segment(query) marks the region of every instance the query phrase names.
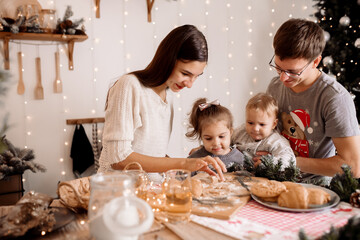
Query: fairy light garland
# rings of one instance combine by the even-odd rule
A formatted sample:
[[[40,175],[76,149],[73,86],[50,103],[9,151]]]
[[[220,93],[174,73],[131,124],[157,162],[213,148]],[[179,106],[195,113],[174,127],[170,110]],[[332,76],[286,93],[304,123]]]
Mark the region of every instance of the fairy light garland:
[[[23,116],[24,122],[23,120],[24,128],[24,148],[26,149],[29,147],[27,142],[30,142],[33,135],[33,132],[30,126],[33,119],[33,114],[29,113],[28,104],[32,102],[29,97],[29,91],[25,91],[22,95],[23,101]],[[23,61],[26,60],[26,54],[23,52],[22,45],[28,45],[36,47],[36,56],[40,58],[40,51],[39,46],[57,46],[58,50],[58,42],[49,41],[48,43],[39,43],[35,41],[31,41],[23,42],[20,40],[10,40],[10,42],[18,46],[18,52],[21,52],[21,62],[25,62]],[[25,189],[29,189],[29,183],[27,180],[29,174],[25,171],[22,179]],[[54,1],[47,1],[47,9],[55,9],[55,5],[56,5]],[[26,69],[21,65],[21,71],[26,74]],[[63,158],[60,158],[60,162],[63,162]],[[64,169],[63,163],[61,168]],[[63,174],[66,171],[62,170]],[[63,129],[66,131],[66,128]]]
[[[125,73],[129,73],[131,70],[129,66],[128,65],[128,61],[126,61],[131,59],[131,54],[126,52],[127,48],[126,47],[125,40],[126,42],[126,31],[128,26],[127,26],[126,22],[126,17],[127,17],[129,13],[128,13],[126,3],[128,2],[128,0],[124,0],[123,8],[123,12],[126,12],[127,14],[125,15],[124,13],[123,18],[123,34],[124,44],[123,42],[124,50],[124,61]]]
[[[157,11],[158,13],[159,7],[157,6],[157,2],[154,2],[154,8],[155,10],[153,15],[152,16],[153,22],[152,20],[153,32],[153,42],[154,50],[155,52],[158,45],[158,38],[156,32],[156,20],[155,20],[157,16]]]
[[[32,117],[29,115],[27,115],[28,110],[27,107],[27,95],[25,91],[24,93],[22,96],[22,97],[24,104],[22,105],[23,109],[23,118],[24,130],[25,135],[23,139],[24,139],[24,148],[26,149],[28,148],[27,143],[28,134],[27,136],[28,129],[27,131],[30,121],[31,123]],[[27,181],[27,172],[24,172],[22,179],[24,186],[25,190],[26,189],[29,187],[29,183]],[[21,53],[20,57],[22,58],[21,62],[23,62],[23,57],[24,59],[25,55],[22,51],[22,46],[21,42],[17,45],[18,47],[18,52],[22,52]],[[21,70],[24,74],[25,71],[24,66],[20,66],[22,67]]]
[[[271,46],[268,47],[271,47],[273,50],[272,39],[274,36],[274,34],[276,31],[277,26],[274,20],[272,21],[271,22],[270,27],[272,31],[269,33],[269,37],[271,38],[270,44],[271,42]],[[275,12],[276,0],[273,0],[272,7],[273,8],[270,8],[275,10],[271,12]],[[273,72],[273,70],[269,65],[268,67],[269,71],[272,72]],[[270,19],[274,19],[273,17]]]
[[[248,12],[248,16],[249,16],[247,20],[248,30],[248,45],[249,49],[248,54],[249,62],[254,62],[253,57],[253,50],[252,45],[253,45],[252,41],[253,37],[252,38],[253,28],[253,21],[254,23],[253,16],[253,7],[252,0],[249,0],[247,8]],[[253,88],[255,88],[257,81],[256,71],[258,70],[257,66],[255,65],[251,66],[251,67],[253,70],[252,76]],[[251,96],[254,94],[254,91],[250,90],[249,93],[250,97]]]
[[[186,116],[186,113],[183,112],[184,107],[183,106],[182,96],[180,92],[179,91],[176,95],[176,96],[178,99],[179,105],[177,109],[181,118],[181,122],[182,126],[181,131],[181,143],[183,151],[183,154],[186,156],[188,152],[188,148],[185,143],[186,139],[185,138],[186,129],[188,124]],[[184,2],[186,1],[182,0],[177,3],[177,25],[173,27],[175,28],[181,25],[182,23],[182,15],[183,17],[182,10],[182,6],[186,3]]]
[[[98,107],[98,104],[99,98],[97,95],[97,73],[100,71],[98,66],[96,66],[95,59],[95,46],[101,42],[99,41],[101,41],[99,37],[93,37],[92,41],[91,42],[91,61],[93,72],[92,80],[93,90],[93,109],[92,109],[90,114],[95,115],[96,115]],[[96,10],[97,10],[96,6],[94,1],[92,1],[92,5],[93,11],[90,12],[90,17],[88,18],[91,29],[92,34],[90,35],[94,36],[94,28],[93,19],[95,19]]]
[[[126,44],[125,39],[126,41],[126,34],[125,36],[126,31],[125,31],[127,26],[126,25],[126,18],[129,14],[126,8],[126,4],[127,0],[123,0],[123,2],[121,12],[125,13],[122,16],[122,25],[123,31],[121,31],[122,33],[122,38],[119,42],[122,47],[123,52],[124,66],[124,72],[128,72],[128,70],[126,66],[127,61],[126,60],[126,53],[125,55],[126,49]]]
[[[206,22],[202,25],[200,30],[202,31],[205,36],[207,36],[208,32],[208,13],[209,9],[208,8],[210,4],[210,0],[205,0],[204,9],[204,22]],[[208,77],[209,79],[209,74],[208,72],[210,71],[208,68],[204,75],[206,80],[205,81],[206,85],[204,89],[203,90],[206,95],[208,94],[209,84]]]
[[[66,173],[65,166],[64,157],[65,159],[64,153],[67,152],[67,145],[68,145],[66,140],[67,138],[67,126],[65,125],[63,125],[63,134],[64,144],[60,145],[62,146],[62,153],[59,157],[59,162],[61,166],[60,179],[63,181],[67,180],[65,178]],[[62,109],[64,109],[63,120],[62,118],[62,123],[65,124],[65,120],[67,115],[68,115],[69,111],[65,109],[66,104],[67,96],[63,94],[65,93],[62,91],[61,99]],[[60,56],[65,54],[65,50],[58,45],[57,46],[57,50],[59,53],[59,64],[60,68],[59,70],[61,74],[61,69],[63,68],[63,64],[61,62],[62,57]]]
[[[291,18],[293,17],[293,13],[295,9],[296,4],[295,4],[294,0],[292,0],[291,3],[291,8],[289,9],[291,9],[289,14],[288,17]]]
[[[234,56],[231,46],[235,43],[234,42],[230,36],[231,31],[230,33],[231,28],[229,22],[233,20],[234,18],[230,13],[231,4],[229,0],[227,0],[225,4],[226,4],[226,25],[224,29],[226,33],[227,39],[227,72],[226,77],[224,80],[224,82],[226,86],[226,91],[225,93],[228,97],[228,101],[231,108],[235,107],[231,100],[232,97],[230,93],[230,82],[233,75],[232,74],[235,69],[233,65],[233,61],[232,60]]]
[[[227,70],[225,78],[223,78],[225,89],[225,93],[228,98],[231,108],[234,107],[231,91],[232,78],[235,71],[234,63],[235,53],[233,52],[235,44],[232,34],[234,23],[235,18],[232,14],[232,1],[228,0],[223,4],[226,4],[226,25],[223,30],[227,37]],[[253,1],[249,0],[247,5],[248,13],[247,25],[248,27],[248,59],[252,66],[253,71],[250,80],[252,84],[251,90],[248,95],[252,95],[256,88],[257,82],[258,68],[253,60],[253,33],[254,29],[253,10]],[[93,108],[89,110],[93,116],[98,112],[98,104],[99,98],[97,95],[97,77],[102,72],[96,65],[95,52],[98,43],[102,40],[95,37],[92,33],[91,55],[92,67],[93,71],[92,75],[93,93]],[[31,128],[34,119],[32,115],[29,111],[29,104],[33,103],[30,99],[29,90],[22,96],[23,100],[24,134],[24,148],[29,148],[28,144],[35,135]],[[124,65],[124,69],[126,73],[130,72],[129,60],[131,59],[131,53],[127,51],[126,32],[127,34],[127,18],[130,14],[127,9],[128,0],[123,0],[122,9],[123,26],[122,37],[119,42],[123,48]],[[65,157],[65,153],[69,152],[69,129],[64,125],[63,130],[64,141],[62,145],[64,149],[59,157],[60,169],[60,175],[63,181],[67,175],[65,168],[67,166],[68,156]],[[22,43],[20,40],[9,40],[13,44],[17,44],[21,52],[22,50],[21,44],[25,45],[42,46],[55,46],[60,52],[63,59],[66,54],[63,47],[60,47],[58,42],[41,43],[31,42]],[[206,35],[208,28],[208,19],[212,14],[208,11],[212,0],[204,0],[204,24],[198,27]],[[303,3],[299,3],[292,0],[288,16],[290,18],[294,16],[299,8],[304,12],[309,10],[307,5]],[[155,50],[160,40],[157,35],[157,26],[156,17],[159,12],[159,7],[154,5],[153,23],[153,41]],[[180,103],[178,110],[183,120],[182,122],[185,127],[187,124],[186,114],[184,110],[181,92],[174,95]],[[182,24],[183,8],[184,4],[189,4],[190,1],[180,0],[173,4],[178,4],[177,17],[178,25]],[[70,104],[67,100],[67,96],[62,92],[62,103],[64,111],[64,124],[66,119],[70,112]],[[202,91],[206,96],[209,92],[209,83],[212,79],[211,69],[207,69],[204,74],[206,85]],[[92,32],[94,34],[94,28],[95,10],[94,1],[92,1],[91,8],[91,16],[87,18],[88,23]],[[277,25],[274,20],[270,24],[271,30],[268,34],[270,38],[273,38]],[[270,10],[272,14],[271,19],[275,19],[277,1],[273,0],[273,6]],[[56,1],[48,1],[49,9],[54,8]],[[184,153],[188,153],[188,147],[182,142],[183,149]],[[23,52],[22,57],[24,62],[28,55]],[[23,182],[27,182],[27,177],[23,177]],[[23,66],[22,71],[26,74],[26,70]],[[60,70],[63,66],[60,62]],[[273,71],[270,67],[268,71]],[[183,136],[181,141],[185,141]]]

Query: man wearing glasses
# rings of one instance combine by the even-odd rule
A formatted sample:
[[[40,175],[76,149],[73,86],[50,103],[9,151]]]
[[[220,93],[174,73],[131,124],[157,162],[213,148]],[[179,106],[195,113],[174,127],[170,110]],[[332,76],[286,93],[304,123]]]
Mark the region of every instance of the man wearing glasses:
[[[294,152],[297,156],[296,163],[303,173],[304,180],[313,179],[324,179],[328,184],[331,178],[323,176],[334,176],[337,172],[341,173],[341,165],[346,164],[350,166],[355,177],[360,178],[360,135],[354,103],[348,91],[333,78],[316,68],[322,59],[321,55],[325,45],[323,30],[314,22],[301,19],[290,19],[279,28],[274,38],[273,43],[275,54],[269,62],[270,67],[278,73],[277,77],[273,78],[268,87],[267,92],[277,99],[281,116],[278,126],[283,135],[289,140]]]

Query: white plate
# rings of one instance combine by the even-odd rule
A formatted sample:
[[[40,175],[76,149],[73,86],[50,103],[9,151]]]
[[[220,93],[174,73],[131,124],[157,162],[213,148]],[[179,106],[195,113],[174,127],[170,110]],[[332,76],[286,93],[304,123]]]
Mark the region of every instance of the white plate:
[[[291,208],[281,207],[275,202],[267,202],[262,200],[256,196],[252,194],[251,195],[254,200],[263,205],[267,207],[272,208],[277,210],[295,212],[311,212],[320,211],[334,207],[340,202],[340,197],[334,192],[326,188],[310,184],[299,184],[307,188],[318,188],[330,194],[331,199],[330,200],[327,204],[319,205],[310,205],[308,209],[297,209]]]

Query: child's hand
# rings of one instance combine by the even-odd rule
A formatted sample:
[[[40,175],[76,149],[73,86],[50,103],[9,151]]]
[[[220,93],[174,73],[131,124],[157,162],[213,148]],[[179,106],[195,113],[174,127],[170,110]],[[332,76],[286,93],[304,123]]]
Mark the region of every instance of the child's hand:
[[[257,167],[261,162],[261,158],[262,156],[270,154],[269,152],[261,151],[257,152],[256,151],[256,156],[252,159],[254,163],[254,166]]]
[[[186,166],[185,168],[191,171],[202,171],[206,172],[211,175],[215,176],[222,181],[226,180],[225,179],[223,175],[223,172],[227,172],[227,170],[225,164],[217,157],[205,156],[207,157],[199,158],[188,158],[187,161]],[[209,164],[213,165],[211,166],[217,171],[215,172],[208,167]]]

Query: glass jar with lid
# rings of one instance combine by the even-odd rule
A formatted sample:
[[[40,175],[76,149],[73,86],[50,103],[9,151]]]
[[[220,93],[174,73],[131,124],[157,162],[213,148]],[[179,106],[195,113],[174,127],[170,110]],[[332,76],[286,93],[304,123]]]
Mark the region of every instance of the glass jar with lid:
[[[52,9],[42,9],[40,15],[40,27],[43,31],[48,33],[52,33],[55,31],[57,23],[56,14],[56,10]]]

